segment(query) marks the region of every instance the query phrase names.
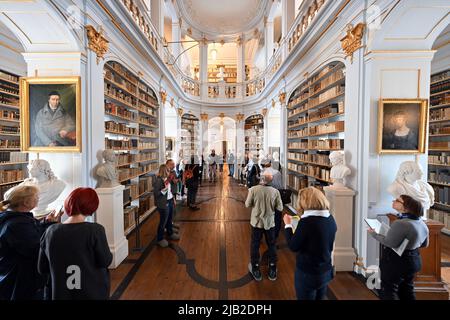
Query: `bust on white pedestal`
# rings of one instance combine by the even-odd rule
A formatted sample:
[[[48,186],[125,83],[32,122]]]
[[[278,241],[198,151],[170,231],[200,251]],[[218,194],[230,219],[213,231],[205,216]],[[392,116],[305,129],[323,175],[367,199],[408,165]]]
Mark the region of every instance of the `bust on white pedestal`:
[[[338,227],[332,256],[336,271],[353,271],[354,265],[356,261],[356,252],[353,245],[353,225],[354,207],[353,207],[355,192],[346,186],[344,182],[346,177],[351,174],[351,170],[345,165],[345,153],[342,151],[333,151],[329,157],[330,161],[333,166],[330,173],[330,177],[333,182],[332,186],[323,187],[330,204],[330,210],[335,220]]]
[[[351,170],[345,165],[345,155],[344,151],[332,151],[329,157],[332,167],[330,173],[330,177],[333,183],[332,188],[345,188],[345,184],[344,181],[347,176],[351,174]]]
[[[394,182],[388,187],[387,191],[395,198],[397,198],[401,195],[406,195],[410,196],[421,203],[425,210],[428,210],[434,203],[435,196],[434,191],[430,184],[421,180],[423,176],[423,171],[420,165],[413,161],[406,161],[401,164]]]
[[[96,172],[98,183],[98,188],[113,188],[119,185],[118,177],[118,173],[116,167],[116,158],[115,154],[113,150],[104,150],[102,154],[103,158],[105,162],[99,166]]]
[[[113,150],[104,150],[102,154],[105,162],[100,165],[96,171],[96,176],[98,180],[98,187],[96,190],[100,201],[96,216],[97,223],[103,225],[105,229],[109,246],[113,255],[113,259],[110,268],[117,268],[123,260],[128,256],[128,241],[125,236],[124,224],[123,195],[124,186],[118,182],[118,176],[116,166],[115,155]]]
[[[50,164],[46,160],[40,159],[32,160],[30,165],[28,165],[29,174],[29,178],[25,179],[20,185],[32,185],[38,187],[39,191],[39,201],[37,207],[32,211],[35,217],[47,216],[53,209],[49,209],[48,206],[54,202],[61,194],[64,190],[66,185],[64,181],[58,179],[54,174],[50,167]]]

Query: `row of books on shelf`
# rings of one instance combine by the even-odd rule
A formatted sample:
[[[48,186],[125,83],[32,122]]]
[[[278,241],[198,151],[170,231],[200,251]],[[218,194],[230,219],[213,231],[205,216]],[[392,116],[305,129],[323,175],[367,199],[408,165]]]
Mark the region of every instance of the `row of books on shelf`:
[[[16,126],[0,126],[0,133],[15,134],[19,134],[20,132],[20,127]]]
[[[300,164],[294,163],[289,163],[288,161],[288,169],[295,171],[301,174],[304,174],[309,176],[318,178],[327,181],[331,180],[330,179],[330,169],[327,169],[322,167],[311,165]]]
[[[8,73],[1,71],[0,72],[0,80],[2,79],[13,82],[17,82],[18,85],[19,78],[18,76],[12,75]]]
[[[105,74],[105,78],[114,82],[123,87],[128,91],[131,93],[136,93],[137,89],[137,87],[136,85],[129,82],[130,81],[125,81],[125,79],[121,76],[118,74],[114,73],[109,70],[106,70]]]
[[[440,82],[431,86],[430,91],[431,94],[437,94],[443,91],[447,91],[450,90],[450,81],[446,81],[444,82]]]
[[[110,115],[117,116],[124,118],[130,121],[137,121],[137,114],[128,110],[127,108],[121,106],[117,106],[116,104],[109,102],[105,102],[105,113]]]
[[[446,184],[450,184],[450,172],[447,170],[430,170],[428,174],[428,180],[431,182]]]
[[[312,140],[297,142],[288,143],[288,149],[320,149],[329,150],[327,149],[336,150],[340,150],[344,148],[344,140],[342,139],[326,139],[324,140]]]
[[[15,169],[13,170],[0,170],[0,183],[6,183],[18,181],[23,180],[25,177],[24,171],[21,169]]]
[[[106,95],[110,96],[115,99],[129,105],[133,107],[137,106],[137,98],[136,98],[130,94],[129,94],[121,89],[117,88],[114,86],[110,84],[105,82],[104,84],[105,88],[104,87],[105,93]]]
[[[8,105],[14,107],[19,107],[19,102],[20,102],[19,98],[14,97],[6,95],[4,95],[0,93],[0,104],[4,105]]]
[[[434,109],[430,110],[430,121],[436,121],[441,120],[450,119],[450,108],[437,108],[439,109]]]
[[[181,124],[181,129],[184,130],[190,131],[194,131],[199,128],[191,125]]]
[[[18,152],[0,152],[0,163],[6,163],[10,162],[12,163],[23,162],[28,162],[28,153]]]
[[[441,222],[447,230],[450,230],[450,213],[445,211],[439,210],[433,208],[428,210],[428,217],[429,219]]]
[[[126,69],[120,64],[116,62],[108,62],[108,63],[113,69],[114,70],[129,81],[133,83],[137,84],[138,80],[136,76],[135,76],[130,72]]]
[[[138,212],[138,207],[136,206],[129,206],[125,208],[124,209],[124,231],[126,231],[127,230],[133,226],[135,226],[136,220],[136,216]]]
[[[428,156],[428,160],[429,164],[433,164],[450,165],[450,155],[449,155],[445,153],[441,153],[440,155],[435,155],[429,154]]]
[[[147,142],[139,141],[138,145],[139,149],[156,149],[158,148],[158,144],[154,142]]]
[[[294,175],[288,175],[287,179],[288,181],[287,183],[289,187],[297,191],[304,188],[308,187],[308,180],[306,177],[302,177]]]
[[[158,153],[156,152],[142,152],[137,154],[123,153],[116,155],[116,164],[120,166],[121,165],[126,165],[139,162],[150,161],[157,160],[158,158]]]
[[[15,95],[19,95],[19,88],[16,86],[8,83],[4,83],[0,82],[0,91],[3,93],[7,93]]]
[[[141,215],[145,214],[146,213],[151,209],[155,207],[155,203],[153,194],[149,193],[146,197],[143,197],[139,199],[139,203],[138,214]]]
[[[429,149],[449,149],[450,147],[450,140],[449,142],[443,141],[430,141],[429,144]]]
[[[313,85],[310,89],[310,95],[313,95],[336,82],[337,82],[345,78],[344,74],[343,69],[338,69],[337,71],[332,73],[332,74],[321,81]]]
[[[10,120],[20,120],[20,117],[19,112],[15,111],[5,110],[1,110],[0,117],[0,121],[1,119]]]
[[[431,76],[431,81],[433,87],[433,83],[444,80],[450,80],[450,70],[445,70],[447,71],[441,72],[439,73]]]
[[[331,104],[322,108],[319,108],[317,111],[309,113],[308,117],[309,121],[315,121],[335,115],[344,113],[344,101],[339,101],[341,102]]]
[[[157,138],[158,136],[158,131],[152,130],[150,130],[146,128],[140,128],[139,131],[139,135],[142,136],[150,138]]]
[[[182,126],[183,124],[190,125],[197,125],[199,124],[199,120],[189,119],[187,119],[183,118],[182,121]]]
[[[430,97],[430,102],[431,106],[435,106],[444,105],[450,104],[450,92],[446,92],[446,93],[439,95],[437,95]]]
[[[433,187],[435,194],[435,202],[442,203],[440,204],[449,205],[450,207],[450,187],[439,186],[437,185],[433,185]]]
[[[107,138],[105,138],[105,147],[106,149],[117,150],[123,150],[136,149],[138,146],[138,140],[134,139],[120,140],[115,140]]]
[[[309,108],[313,108],[317,106],[342,94],[345,92],[345,84],[341,84],[327,90],[323,93],[320,94],[320,95],[309,100]]]
[[[139,101],[138,105],[138,109],[141,111],[151,115],[155,117],[157,117],[157,112],[155,108],[153,107],[149,107],[149,106],[145,104],[140,101]],[[154,105],[155,107],[157,106],[155,105]]]
[[[449,126],[439,125],[434,125],[430,126],[430,135],[448,134],[450,134],[450,128]]]
[[[336,122],[326,123],[318,125],[311,127],[309,127],[309,135],[315,135],[332,133],[337,132],[343,132],[344,130],[344,121],[338,121]]]
[[[140,175],[155,171],[157,170],[159,166],[158,163],[153,163],[147,165],[136,168],[122,168],[118,170],[118,177],[119,181],[123,181],[134,178]]]
[[[264,135],[264,131],[262,130],[258,131],[250,130],[246,130],[245,133],[245,137],[254,138],[262,138]]]
[[[20,140],[0,140],[0,148],[6,149],[10,148],[14,149],[15,148],[20,148]]]
[[[308,104],[306,103],[307,104],[302,104],[302,106],[294,109],[291,109],[296,105],[292,104],[293,105],[287,108],[292,110],[288,112],[288,117],[291,117],[297,114],[304,112],[308,110]]]
[[[105,130],[110,131],[121,134],[133,135],[137,135],[137,130],[136,128],[128,127],[127,124],[114,122],[115,121],[106,121],[105,124]]]
[[[288,160],[292,160],[303,161],[309,162],[322,165],[331,166],[331,165],[328,154],[313,154],[303,153],[289,152],[288,155]]]
[[[139,123],[144,124],[151,126],[157,126],[158,124],[157,119],[152,118],[144,116],[139,116]]]

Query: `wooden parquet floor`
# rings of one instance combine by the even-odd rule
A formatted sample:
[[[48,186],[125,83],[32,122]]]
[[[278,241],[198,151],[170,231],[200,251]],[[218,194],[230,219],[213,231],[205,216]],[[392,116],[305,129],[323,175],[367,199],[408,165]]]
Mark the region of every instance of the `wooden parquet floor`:
[[[180,224],[180,241],[170,241],[169,248],[162,248],[156,245],[156,231],[160,216],[156,212],[147,219],[140,229],[142,251],[134,251],[136,237],[133,232],[129,237],[130,255],[117,269],[111,271],[111,298],[125,300],[243,300],[292,300],[296,299],[294,285],[295,255],[288,249],[282,231],[278,240],[278,278],[275,282],[268,280],[264,253],[267,249],[263,240],[261,245],[263,281],[259,282],[254,281],[247,270],[250,256],[250,209],[245,208],[244,203],[247,194],[247,190],[225,174],[215,183],[204,182],[199,189],[197,201],[201,210],[193,212],[179,204],[174,221]],[[356,286],[358,291],[341,289],[335,292],[351,292],[360,297],[364,296],[358,290],[363,291],[370,296],[370,291],[355,282],[349,282]],[[339,275],[336,279],[335,288],[341,288],[347,282],[356,280]],[[330,294],[330,299],[339,298],[339,294]],[[344,299],[352,297],[345,295]]]

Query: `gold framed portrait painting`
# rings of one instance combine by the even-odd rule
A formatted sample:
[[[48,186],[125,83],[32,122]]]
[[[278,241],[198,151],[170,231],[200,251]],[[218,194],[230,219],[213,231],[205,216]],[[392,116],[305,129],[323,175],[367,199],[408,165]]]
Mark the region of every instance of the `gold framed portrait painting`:
[[[381,99],[379,105],[378,132],[378,152],[381,154],[416,154],[425,152],[425,143],[428,113],[428,100],[424,99]]]
[[[81,152],[81,77],[52,77],[26,78],[20,78],[20,88],[21,96],[20,103],[21,107],[20,111],[21,123],[21,145],[22,151],[29,152],[70,152],[77,153]]]

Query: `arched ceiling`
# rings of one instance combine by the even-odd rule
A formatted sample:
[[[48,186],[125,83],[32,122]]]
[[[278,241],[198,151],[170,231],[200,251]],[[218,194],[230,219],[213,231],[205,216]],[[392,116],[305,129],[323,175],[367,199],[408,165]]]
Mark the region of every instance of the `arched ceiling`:
[[[183,19],[191,28],[193,33],[202,34],[209,39],[216,39],[220,37],[235,36],[253,32],[263,21],[271,1],[267,0],[213,0],[176,0],[177,6]]]

